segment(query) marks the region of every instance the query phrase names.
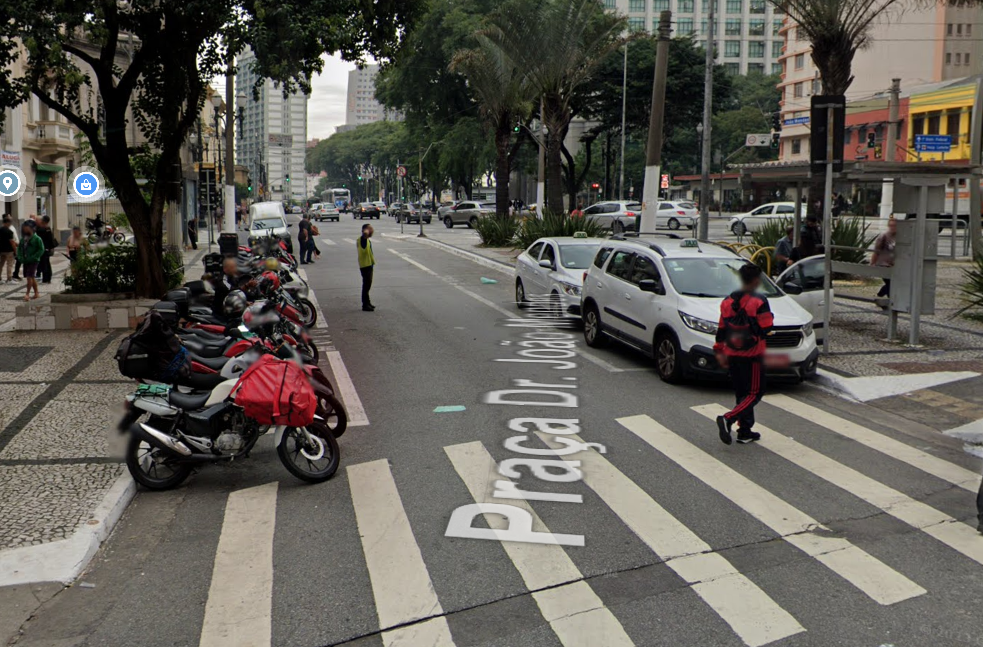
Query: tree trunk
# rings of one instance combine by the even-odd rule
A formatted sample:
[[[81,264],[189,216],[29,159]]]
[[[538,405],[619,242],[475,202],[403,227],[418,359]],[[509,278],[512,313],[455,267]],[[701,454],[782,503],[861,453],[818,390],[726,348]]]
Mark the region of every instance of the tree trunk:
[[[561,146],[561,152],[565,161],[564,172],[565,181],[568,198],[568,204],[571,210],[577,205],[577,194],[579,187],[576,169],[576,161],[565,146]]]
[[[503,218],[508,216],[509,187],[510,175],[510,161],[509,157],[511,140],[511,126],[508,120],[502,118],[496,129],[495,137],[496,155],[495,181],[496,185],[496,216]]]
[[[564,214],[563,196],[564,192],[562,173],[562,144],[569,128],[570,115],[569,110],[564,108],[557,97],[545,97],[543,103],[543,118],[548,130],[547,134],[546,161],[546,210],[556,214]]]

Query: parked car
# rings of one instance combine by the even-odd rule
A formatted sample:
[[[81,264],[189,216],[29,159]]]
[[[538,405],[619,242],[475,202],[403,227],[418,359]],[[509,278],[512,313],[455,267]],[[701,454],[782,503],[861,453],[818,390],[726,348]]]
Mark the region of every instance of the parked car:
[[[594,204],[584,209],[584,217],[599,224],[617,234],[627,231],[635,231],[637,224],[637,220],[641,213],[642,207],[641,202],[627,201],[609,201]]]
[[[585,271],[589,266],[604,239],[593,238],[557,237],[539,239],[517,257],[515,265],[515,299],[518,306],[523,307],[531,302],[548,303],[550,312],[555,316],[574,315],[580,317],[581,293]]]
[[[312,219],[319,221],[331,221],[340,222],[340,213],[337,207],[324,203],[312,211]]]
[[[421,218],[426,225],[432,223],[432,216],[431,212],[420,208],[419,204],[415,203],[400,203],[398,209],[395,214],[396,223],[405,223],[409,224],[414,222],[419,223]]]
[[[451,228],[457,224],[464,224],[473,229],[479,218],[482,218],[495,215],[496,209],[495,202],[488,202],[468,201],[466,200],[459,203],[446,212],[443,218],[443,222],[447,228]]]
[[[352,211],[353,219],[360,219],[370,218],[379,219],[381,214],[378,207],[374,204],[370,202],[363,202],[354,207]]]
[[[612,239],[602,243],[587,273],[582,292],[582,307],[585,341],[589,346],[598,347],[613,339],[653,356],[659,376],[666,382],[677,383],[688,377],[723,377],[727,372],[717,364],[713,350],[721,300],[739,288],[739,268],[749,261],[725,248],[688,239],[644,237],[625,240]],[[761,293],[769,299],[776,323],[767,338],[768,374],[800,381],[814,376],[817,370],[818,352],[811,314],[799,302],[803,295],[788,295],[767,277],[762,277]]]
[[[770,221],[788,219],[793,219],[795,212],[795,202],[776,202],[763,205],[747,213],[736,215],[729,220],[729,228],[735,236],[742,236],[761,227]],[[801,207],[800,216],[805,219],[807,208],[804,203]]]
[[[776,284],[812,315],[812,323],[817,339],[822,339],[825,333],[824,316],[824,296],[825,258],[822,254],[803,259],[790,266],[776,278]],[[831,299],[834,294],[831,289]]]
[[[683,227],[690,229],[694,229],[699,215],[698,209],[695,203],[684,201],[661,201],[657,213],[656,227],[660,228],[667,228],[671,230],[677,230]]]

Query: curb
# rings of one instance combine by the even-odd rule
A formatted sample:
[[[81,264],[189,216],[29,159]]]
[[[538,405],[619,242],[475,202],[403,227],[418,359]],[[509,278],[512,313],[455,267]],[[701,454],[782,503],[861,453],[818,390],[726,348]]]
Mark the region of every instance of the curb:
[[[513,267],[503,262],[495,260],[474,252],[468,251],[447,243],[428,238],[419,238],[415,236],[404,236],[383,234],[384,237],[410,241],[428,245],[442,250],[449,253],[472,261],[487,268],[495,270],[513,276]]]
[[[91,515],[88,521],[69,538],[36,546],[22,547],[0,551],[0,587],[45,582],[60,582],[67,585],[74,581],[85,568],[116,525],[136,491],[135,483],[128,473],[124,473],[113,483]]]

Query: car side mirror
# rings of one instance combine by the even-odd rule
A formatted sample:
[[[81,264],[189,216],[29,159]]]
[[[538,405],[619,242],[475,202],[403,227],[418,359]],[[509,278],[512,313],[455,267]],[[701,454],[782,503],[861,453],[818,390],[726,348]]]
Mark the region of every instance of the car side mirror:
[[[787,294],[794,295],[800,295],[803,291],[803,287],[797,283],[793,281],[788,281],[781,287]]]
[[[639,282],[639,288],[644,292],[648,292],[660,295],[666,294],[660,282],[653,279],[644,279]]]
[[[541,268],[553,270],[554,269],[553,264],[550,260],[544,259],[539,261],[539,265]]]

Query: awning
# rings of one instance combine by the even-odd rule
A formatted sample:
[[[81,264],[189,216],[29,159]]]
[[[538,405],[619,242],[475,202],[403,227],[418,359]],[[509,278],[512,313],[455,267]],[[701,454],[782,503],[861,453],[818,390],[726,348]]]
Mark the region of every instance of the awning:
[[[38,185],[50,184],[51,180],[51,176],[64,170],[64,167],[60,165],[40,162],[35,162],[35,184]]]

